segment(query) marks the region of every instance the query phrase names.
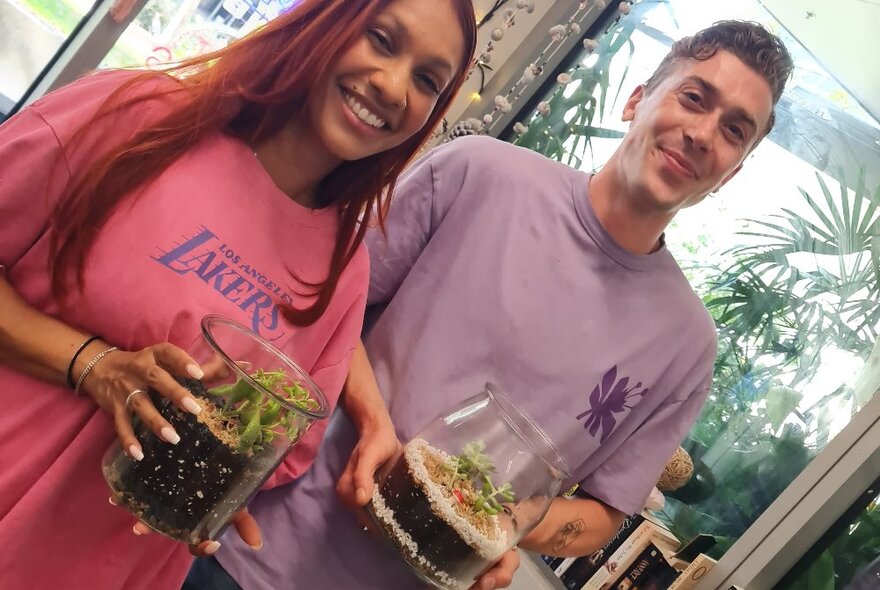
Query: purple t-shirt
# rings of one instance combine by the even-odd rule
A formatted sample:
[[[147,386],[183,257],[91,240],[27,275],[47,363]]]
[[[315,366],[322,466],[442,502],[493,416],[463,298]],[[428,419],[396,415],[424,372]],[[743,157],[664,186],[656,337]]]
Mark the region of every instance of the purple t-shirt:
[[[626,513],[639,512],[665,464],[698,415],[710,387],[716,348],[715,325],[665,246],[648,256],[632,255],[617,245],[596,218],[588,194],[589,176],[524,149],[486,137],[466,137],[435,150],[414,165],[399,185],[387,224],[387,239],[375,231],[368,238],[371,261],[370,304],[387,304],[365,343],[400,439],[406,441],[434,417],[493,382],[550,435],[573,472],[568,484],[580,482],[587,493]],[[251,507],[264,529],[265,547],[257,556],[227,535],[218,559],[246,590],[271,587],[282,579],[294,588],[389,589],[421,587],[388,549],[364,533],[353,516],[335,497],[334,486],[356,441],[356,432],[344,412],[336,412],[311,470],[295,483],[261,494]]]

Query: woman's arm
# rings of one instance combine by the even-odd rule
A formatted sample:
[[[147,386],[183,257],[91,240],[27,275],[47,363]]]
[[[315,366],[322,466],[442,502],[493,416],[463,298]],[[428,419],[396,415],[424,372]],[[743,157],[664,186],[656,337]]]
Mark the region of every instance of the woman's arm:
[[[25,302],[5,279],[0,278],[0,363],[48,382],[63,384],[66,380],[67,367],[74,353],[90,335],[69,326],[36,310]],[[72,372],[74,376],[79,376],[88,362],[101,350],[107,348],[106,343],[96,341],[91,343],[80,354]]]
[[[360,438],[337,485],[337,491],[341,499],[347,504],[353,507],[365,506],[372,495],[375,473],[399,452],[401,445],[396,436],[395,430],[381,394],[363,344],[360,340],[353,353],[343,392],[342,403],[358,430]]]

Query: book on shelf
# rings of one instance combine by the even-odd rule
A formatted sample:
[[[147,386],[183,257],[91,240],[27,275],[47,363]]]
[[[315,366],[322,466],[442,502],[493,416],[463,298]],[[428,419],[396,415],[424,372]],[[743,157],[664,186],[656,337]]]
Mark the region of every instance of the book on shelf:
[[[633,590],[667,590],[672,583],[680,573],[680,572],[673,567],[666,560],[660,562],[651,569],[647,574],[646,578],[641,585]]]
[[[642,515],[633,515],[626,518],[621,526],[612,538],[599,550],[589,555],[580,557],[567,565],[566,569],[557,575],[568,590],[579,590],[583,585],[601,566],[605,562],[606,558],[615,552],[626,540],[645,520]]]
[[[588,580],[581,588],[581,590],[610,590],[615,583],[645,549],[652,543],[659,549],[665,558],[672,555],[680,546],[678,539],[667,529],[648,520],[644,520],[614,552]]]
[[[542,561],[552,570],[554,569],[566,558],[549,555],[540,555]]]
[[[624,572],[619,578],[614,587],[615,590],[635,590],[643,587],[653,574],[655,569],[659,569],[660,565],[667,565],[666,560],[662,552],[653,542],[649,542],[628,568]]]
[[[554,569],[554,575],[561,578],[579,558],[575,557],[569,557],[567,558],[563,558],[562,561],[557,564]]]
[[[695,587],[699,582],[712,568],[715,564],[716,560],[704,554],[699,554],[694,559],[681,573],[670,586],[668,590],[690,590]]]

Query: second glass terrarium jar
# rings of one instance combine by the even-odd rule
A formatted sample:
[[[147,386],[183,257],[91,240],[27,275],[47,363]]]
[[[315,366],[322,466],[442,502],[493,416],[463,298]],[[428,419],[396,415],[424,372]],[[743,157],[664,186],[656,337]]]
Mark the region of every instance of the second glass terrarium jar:
[[[152,391],[150,396],[163,416],[179,434],[181,440],[175,445],[162,441],[141,423],[135,423],[135,433],[143,449],[144,458],[138,462],[124,453],[118,441],[105,453],[102,468],[115,500],[155,530],[169,537],[191,544],[218,538],[235,511],[247,504],[315,420],[326,418],[329,406],[323,394],[302,368],[273,345],[246,327],[218,316],[207,316],[201,321],[202,335],[188,352],[206,370],[203,380],[177,377],[204,408],[198,416],[181,411]]]
[[[368,508],[376,526],[419,577],[437,587],[453,590],[468,588],[478,576],[521,540],[543,517],[565,478],[569,476],[565,463],[545,433],[492,385],[488,383],[482,393],[468,400],[449,413],[436,419],[405,445],[402,453],[376,488]]]

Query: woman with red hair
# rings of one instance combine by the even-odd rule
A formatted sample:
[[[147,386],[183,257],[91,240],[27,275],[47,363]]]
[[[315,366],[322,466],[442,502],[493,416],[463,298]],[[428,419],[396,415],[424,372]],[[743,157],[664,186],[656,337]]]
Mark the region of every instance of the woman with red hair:
[[[179,588],[191,562],[187,547],[158,535],[134,536],[130,514],[109,505],[99,463],[114,436],[134,460],[144,455],[132,429],[133,413],[169,445],[180,439],[142,391],[152,388],[183,410],[198,414],[200,405],[171,375],[202,376],[203,371],[183,350],[198,338],[200,317],[215,312],[249,326],[299,362],[335,406],[360,333],[368,282],[368,261],[362,241],[367,225],[383,219],[396,179],[439,121],[466,75],[475,44],[475,20],[469,0],[302,0],[289,12],[227,48],[163,71],[110,71],[93,74],[42,98],[0,126],[0,507],[0,586],[11,588],[120,589]],[[271,488],[297,478],[311,463],[325,428],[319,422],[307,434],[266,485]],[[388,425],[386,410],[353,399],[342,402],[360,418],[363,436]],[[259,549],[259,535],[246,515],[238,519],[244,540]],[[213,540],[198,548],[203,555],[218,549]]]

